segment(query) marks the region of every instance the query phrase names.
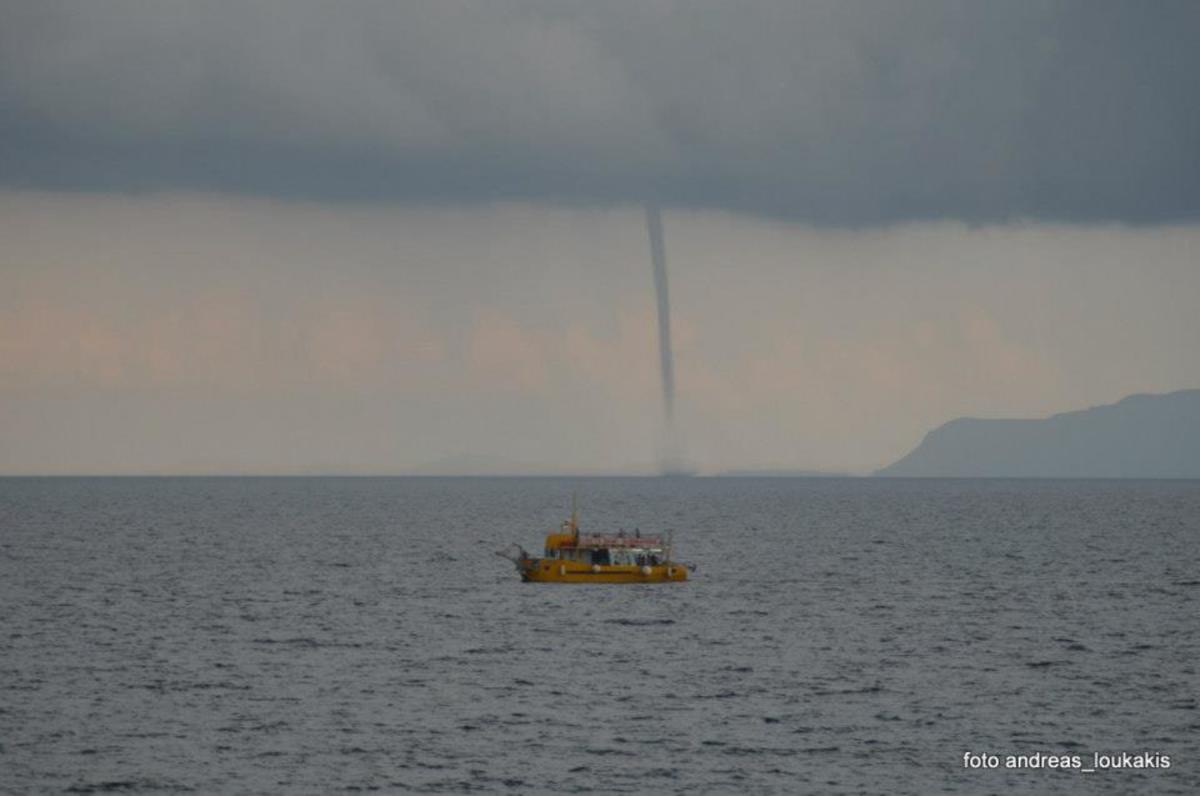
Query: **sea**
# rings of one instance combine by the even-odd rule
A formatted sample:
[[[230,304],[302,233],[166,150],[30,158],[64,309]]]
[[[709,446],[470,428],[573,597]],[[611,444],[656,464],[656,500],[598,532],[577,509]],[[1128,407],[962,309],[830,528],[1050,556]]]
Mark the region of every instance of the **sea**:
[[[0,790],[6,793],[608,793],[767,794],[1200,793],[1200,481],[958,480],[847,478],[220,478],[0,478]],[[577,495],[583,531],[673,531],[676,558],[696,566],[687,583],[627,585],[523,584],[511,563],[493,553],[515,542],[533,551],[567,515]]]

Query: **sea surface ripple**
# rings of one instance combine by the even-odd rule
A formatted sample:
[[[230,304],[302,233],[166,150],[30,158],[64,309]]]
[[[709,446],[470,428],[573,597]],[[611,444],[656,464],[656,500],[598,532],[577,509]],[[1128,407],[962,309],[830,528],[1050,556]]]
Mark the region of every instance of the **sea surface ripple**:
[[[821,479],[0,478],[0,787],[7,792],[328,792],[369,790],[439,793],[1200,793],[1200,482]],[[699,567],[688,583],[634,586],[525,584],[494,551],[513,541],[533,550],[568,511],[572,493],[579,494],[583,530],[674,529],[677,557]],[[1171,756],[1170,769],[1081,771],[964,769],[963,753],[1011,754],[1157,753]]]

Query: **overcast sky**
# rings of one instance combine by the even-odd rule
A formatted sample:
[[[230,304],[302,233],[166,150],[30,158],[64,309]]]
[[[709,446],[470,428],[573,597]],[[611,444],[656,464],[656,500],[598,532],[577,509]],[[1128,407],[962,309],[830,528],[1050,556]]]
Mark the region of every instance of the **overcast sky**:
[[[1128,393],[1200,386],[1200,90],[1200,4],[1193,2],[647,2],[292,2],[13,2],[0,13],[0,472],[653,471],[662,444],[653,291],[641,203],[662,204],[675,324],[679,422],[686,456],[703,471],[753,466],[871,470],[907,452],[930,427],[959,415],[1030,416],[1112,401]]]

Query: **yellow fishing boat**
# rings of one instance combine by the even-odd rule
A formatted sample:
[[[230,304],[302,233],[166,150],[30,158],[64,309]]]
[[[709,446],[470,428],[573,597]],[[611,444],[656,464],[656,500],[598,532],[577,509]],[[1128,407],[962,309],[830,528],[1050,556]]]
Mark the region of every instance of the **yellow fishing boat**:
[[[693,566],[673,561],[671,537],[645,535],[636,531],[629,535],[622,531],[615,534],[584,534],[580,532],[574,505],[570,519],[563,522],[559,530],[546,535],[543,557],[532,557],[518,544],[496,554],[513,561],[523,581],[586,583],[648,583],[686,581]]]

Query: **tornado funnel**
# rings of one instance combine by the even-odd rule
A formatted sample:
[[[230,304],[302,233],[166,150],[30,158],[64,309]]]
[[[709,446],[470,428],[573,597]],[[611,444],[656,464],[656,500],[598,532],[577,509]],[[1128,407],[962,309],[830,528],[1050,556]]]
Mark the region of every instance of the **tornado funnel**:
[[[675,392],[673,358],[671,343],[669,295],[666,261],[661,214],[658,205],[651,202],[646,204],[646,222],[650,245],[657,304],[658,336],[664,412],[669,432],[673,425],[674,415],[674,396]]]

